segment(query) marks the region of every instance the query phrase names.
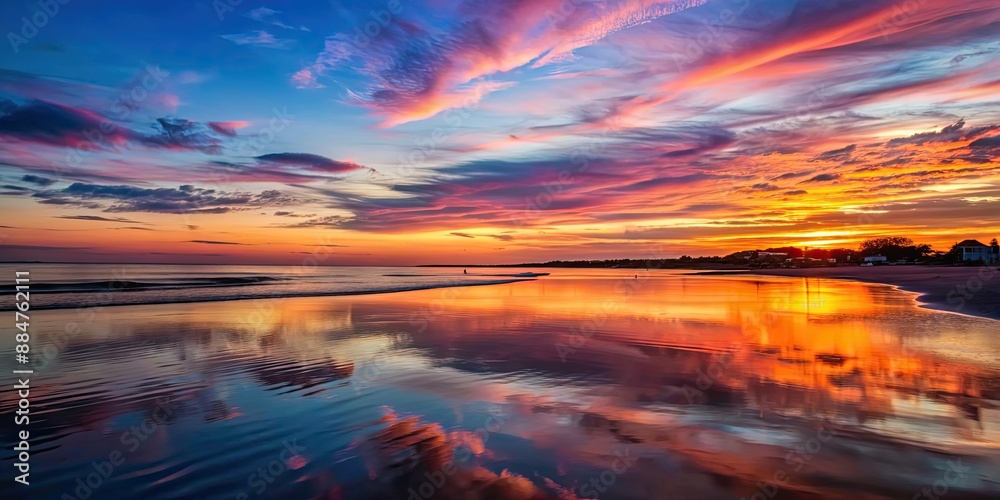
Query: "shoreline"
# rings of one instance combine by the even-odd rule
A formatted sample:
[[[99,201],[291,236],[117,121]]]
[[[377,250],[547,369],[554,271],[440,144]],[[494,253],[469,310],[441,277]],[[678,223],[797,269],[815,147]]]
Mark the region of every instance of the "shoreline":
[[[916,295],[915,300],[920,307],[940,311],[996,320],[1000,321],[1000,268],[981,266],[957,267],[907,265],[903,266],[876,266],[872,267],[850,266],[780,269],[676,269],[680,271],[691,271],[688,275],[699,276],[754,275],[765,276],[839,279],[887,286]],[[94,307],[111,307],[246,300],[383,294],[458,287],[498,285],[534,280],[538,277],[511,277],[502,279],[442,286],[438,285],[406,287],[397,289],[318,293],[314,292],[265,294],[256,296],[226,297],[203,297],[196,299],[158,300],[129,303],[113,303],[41,305],[31,305],[34,310],[53,310]]]
[[[835,267],[797,269],[759,269],[740,271],[713,271],[694,273],[700,275],[751,275],[838,279],[885,285],[907,292],[917,294],[916,301],[924,308],[996,320],[1000,321],[1000,269],[987,266],[952,267],[905,265],[907,266]]]
[[[449,285],[437,285],[419,286],[385,290],[370,290],[320,293],[311,292],[279,294],[267,294],[255,296],[225,297],[204,297],[194,300],[183,298],[176,300],[158,300],[129,303],[109,303],[58,305],[38,305],[32,304],[31,309],[36,310],[58,310],[155,305],[200,303],[257,300],[268,300],[290,298],[330,297],[390,294],[417,291],[510,284],[527,281],[533,281],[538,278],[521,278],[515,279],[464,283]],[[8,311],[15,311],[17,308],[11,307]],[[0,308],[0,310],[6,311],[8,309]]]

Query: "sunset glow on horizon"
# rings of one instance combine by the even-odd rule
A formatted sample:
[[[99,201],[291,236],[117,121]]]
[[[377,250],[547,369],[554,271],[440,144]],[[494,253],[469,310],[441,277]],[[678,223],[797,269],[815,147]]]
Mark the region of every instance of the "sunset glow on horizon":
[[[296,265],[311,257],[326,265],[496,264],[563,260],[724,255],[741,250],[782,246],[855,247],[869,237],[904,236],[944,252],[958,240],[1000,237],[1000,3],[988,0],[846,0],[831,2],[788,0],[590,0],[299,2],[289,6],[187,0],[137,9],[118,2],[67,3],[41,27],[30,23],[38,5],[24,2],[1,6],[9,46],[0,50],[0,246],[5,261],[206,263]]]

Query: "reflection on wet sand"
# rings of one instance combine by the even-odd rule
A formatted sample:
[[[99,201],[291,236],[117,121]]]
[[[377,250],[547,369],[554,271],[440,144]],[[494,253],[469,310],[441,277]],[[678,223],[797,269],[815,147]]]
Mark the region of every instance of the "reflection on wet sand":
[[[401,418],[388,407],[385,415],[379,422],[385,426],[365,438],[358,447],[373,482],[372,493],[387,499],[405,493],[418,498],[515,499],[522,500],[553,498],[557,495],[567,498],[574,498],[571,493],[549,481],[540,486],[523,476],[504,470],[498,474],[474,464],[474,460],[487,452],[483,436],[488,431],[484,428],[478,433],[463,431],[446,432],[438,423],[424,423],[417,417]],[[498,428],[503,424],[503,413],[495,415],[492,424]]]
[[[554,277],[524,283],[371,296],[312,298],[121,308],[114,322],[85,324],[46,369],[45,418],[37,427],[51,445],[47,491],[57,498],[93,458],[67,454],[68,448],[106,455],[117,443],[117,434],[149,412],[157,398],[173,401],[179,409],[156,436],[163,444],[145,449],[103,488],[107,491],[162,491],[134,485],[157,482],[194,495],[223,498],[243,487],[256,466],[272,459],[268,446],[294,434],[306,444],[307,465],[277,477],[261,496],[372,498],[417,497],[456,498],[773,498],[806,497],[911,498],[938,482],[959,498],[1000,495],[1000,351],[964,353],[930,348],[937,342],[990,347],[995,321],[917,309],[911,296],[880,286],[843,282],[778,278],[661,276],[626,280],[607,275]],[[52,312],[43,320],[58,328],[71,312]]]

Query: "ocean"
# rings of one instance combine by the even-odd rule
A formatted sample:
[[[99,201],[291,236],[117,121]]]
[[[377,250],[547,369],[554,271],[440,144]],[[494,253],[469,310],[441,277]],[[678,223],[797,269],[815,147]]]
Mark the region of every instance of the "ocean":
[[[639,499],[671,492],[678,498],[910,498],[941,480],[955,498],[995,498],[1000,492],[1000,379],[995,321],[919,308],[914,295],[885,286],[829,279],[740,276],[704,276],[678,270],[498,269],[412,268],[319,268],[297,273],[281,267],[49,265],[4,265],[4,271],[31,270],[31,363],[15,364],[12,326],[0,339],[0,371],[30,369],[31,479],[35,498],[249,499],[254,498],[559,498]],[[0,436],[7,451],[16,447],[13,418],[0,419]],[[0,405],[16,408],[17,393],[3,390]],[[536,271],[552,273],[528,279],[511,275]]]
[[[0,264],[0,276],[12,277],[3,288],[13,298],[15,271],[30,270],[32,307],[38,309],[232,300],[257,298],[370,294],[426,289],[508,283],[524,279],[531,270],[503,268],[484,268],[467,275],[462,268],[273,266],[161,265],[135,264]]]

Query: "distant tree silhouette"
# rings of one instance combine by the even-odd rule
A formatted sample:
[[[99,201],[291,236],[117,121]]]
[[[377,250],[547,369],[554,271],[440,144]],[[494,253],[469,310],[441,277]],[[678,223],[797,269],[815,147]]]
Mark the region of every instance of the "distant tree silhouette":
[[[861,243],[860,248],[862,252],[877,252],[886,248],[912,246],[913,242],[910,238],[902,237],[882,237],[869,239]]]
[[[860,252],[862,256],[870,256],[881,255],[887,257],[889,261],[906,260],[918,260],[932,253],[930,245],[922,244],[916,246],[910,238],[902,237],[883,237],[866,240],[860,246]]]
[[[961,249],[956,241],[950,248],[948,252],[941,257],[940,262],[947,264],[954,264],[962,261],[962,253]]]

